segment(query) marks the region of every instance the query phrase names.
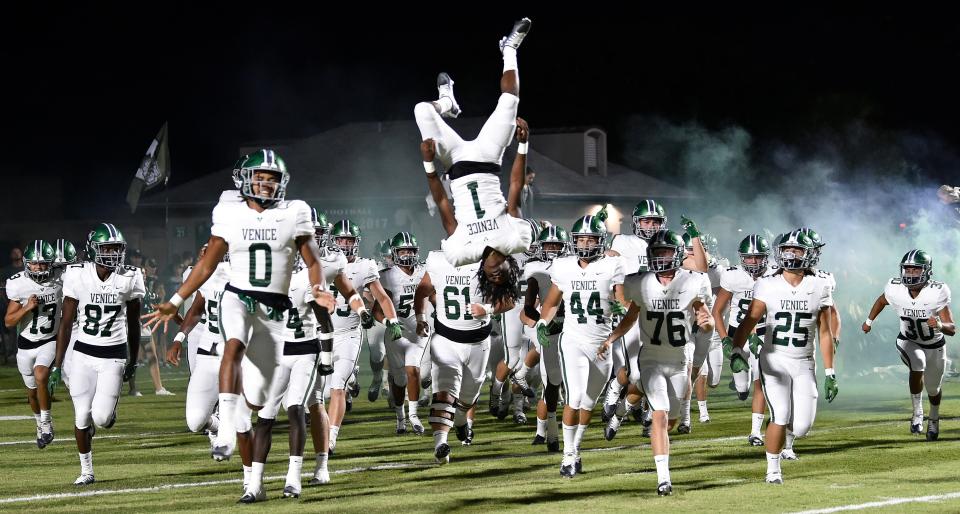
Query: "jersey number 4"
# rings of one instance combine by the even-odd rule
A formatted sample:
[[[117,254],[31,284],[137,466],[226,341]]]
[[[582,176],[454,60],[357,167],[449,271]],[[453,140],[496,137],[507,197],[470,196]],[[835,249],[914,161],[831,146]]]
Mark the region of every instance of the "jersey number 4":
[[[604,313],[601,305],[601,301],[599,291],[592,292],[588,298],[586,310],[583,307],[580,292],[572,292],[570,299],[570,313],[576,315],[578,324],[586,324],[588,320],[587,315],[596,317],[595,320],[596,324],[601,325],[605,323],[603,316]]]

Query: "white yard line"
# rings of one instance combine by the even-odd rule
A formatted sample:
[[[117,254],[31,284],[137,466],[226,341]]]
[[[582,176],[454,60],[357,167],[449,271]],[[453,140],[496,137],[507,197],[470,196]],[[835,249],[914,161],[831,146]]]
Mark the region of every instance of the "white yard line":
[[[0,504],[52,500],[120,494],[158,492],[170,490],[221,485],[232,484],[242,484],[242,479],[225,479],[223,480],[171,484],[149,487],[108,490],[97,490],[39,495],[24,497],[1,498]],[[360,467],[334,471],[330,474],[349,474],[372,471],[399,469],[415,467],[428,467],[423,464],[400,463]],[[285,480],[286,475],[266,476],[263,481],[272,481]],[[313,477],[312,473],[303,473],[301,477]]]
[[[0,421],[9,421],[30,420],[35,420],[34,416],[11,415],[13,416],[0,416]]]
[[[960,492],[951,492],[953,493],[906,498],[892,498],[887,500],[856,504],[804,511],[793,514],[826,514],[844,511],[862,510],[867,509],[884,507],[909,503],[922,502],[937,502],[943,500],[960,498]]]

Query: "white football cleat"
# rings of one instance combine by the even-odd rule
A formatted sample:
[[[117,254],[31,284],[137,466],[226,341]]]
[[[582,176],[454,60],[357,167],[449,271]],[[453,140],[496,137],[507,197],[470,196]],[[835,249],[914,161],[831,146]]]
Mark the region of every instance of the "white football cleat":
[[[448,464],[450,460],[449,456],[451,452],[451,447],[446,443],[442,443],[435,448],[435,454],[434,454],[436,463],[440,465]]]
[[[703,415],[700,415],[699,420],[700,423],[710,423],[711,419],[708,413]]]
[[[424,428],[422,423],[416,413],[409,414],[409,419],[411,426],[412,431],[417,435],[424,435]]]
[[[530,19],[526,17],[514,23],[511,33],[501,39],[499,43],[499,47],[502,54],[504,47],[511,47],[517,50],[529,32],[532,23]]]
[[[441,116],[447,118],[456,118],[460,115],[461,111],[455,98],[453,88],[454,82],[450,76],[445,72],[441,72],[437,78],[437,86],[439,95],[438,104],[442,104],[441,100],[445,98],[450,100],[451,107],[440,112]]]
[[[799,460],[799,458],[796,454],[793,449],[783,449],[780,456],[781,460]]]
[[[175,393],[171,392],[164,388],[155,391],[156,396],[175,396]]]
[[[771,484],[783,484],[782,473],[778,472],[770,473],[766,474],[765,482]]]
[[[604,436],[607,441],[611,441],[615,438],[621,424],[622,420],[623,419],[614,414],[609,420],[607,425],[604,431]]]
[[[928,425],[926,435],[926,441],[936,441],[939,436],[939,419],[928,419]]]
[[[230,459],[235,450],[236,442],[235,433],[232,441],[224,439],[231,439],[228,437],[223,437],[224,433],[218,432],[217,440],[216,438],[213,443],[213,448],[211,452],[211,456],[215,461],[220,462]]]
[[[658,496],[668,496],[672,495],[672,485],[670,481],[666,481],[658,484],[657,492]]]
[[[396,434],[399,435],[405,434],[407,432],[406,423],[406,419],[397,419],[396,428]]]
[[[751,446],[764,446],[764,441],[761,435],[752,434],[748,436],[748,444]]]
[[[911,434],[921,434],[922,432],[923,414],[919,415],[913,415],[911,422]]]
[[[82,474],[75,480],[74,485],[79,486],[83,486],[91,484],[95,482],[94,474]]]
[[[312,486],[326,484],[330,482],[330,475],[328,469],[315,469],[314,474],[308,484]]]
[[[249,504],[257,502],[264,501],[267,499],[265,492],[262,487],[257,491],[252,491],[246,490],[238,501],[240,503]]]

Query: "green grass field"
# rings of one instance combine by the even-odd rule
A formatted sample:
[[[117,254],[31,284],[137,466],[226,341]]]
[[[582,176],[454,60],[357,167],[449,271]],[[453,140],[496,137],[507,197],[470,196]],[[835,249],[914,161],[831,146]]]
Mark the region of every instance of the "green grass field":
[[[695,422],[692,435],[672,435],[671,465],[674,495],[665,499],[656,497],[656,474],[650,449],[637,424],[625,424],[613,445],[603,439],[599,416],[583,441],[584,473],[569,481],[558,476],[560,454],[546,454],[543,446],[531,447],[533,428],[477,414],[475,443],[469,447],[455,446],[448,466],[433,465],[431,436],[395,436],[393,415],[383,402],[371,405],[362,394],[342,429],[335,456],[330,463],[332,483],[321,487],[305,487],[301,500],[280,499],[287,460],[286,427],[276,432],[267,474],[268,501],[248,508],[260,511],[332,510],[339,512],[406,512],[519,510],[586,511],[668,508],[672,512],[792,512],[936,495],[941,497],[868,509],[895,512],[960,511],[960,397],[960,382],[946,382],[939,442],[929,443],[908,433],[909,397],[902,381],[888,380],[854,385],[841,382],[841,394],[834,404],[821,403],[813,434],[795,444],[801,460],[783,463],[785,485],[773,486],[763,483],[765,464],[763,449],[746,446],[750,405],[737,401],[723,381],[710,400],[711,424]],[[71,484],[80,471],[72,431],[73,409],[64,390],[52,409],[58,439],[44,450],[35,448],[33,420],[0,420],[0,458],[4,479],[0,483],[0,510],[55,512],[234,511],[245,507],[235,503],[241,492],[238,455],[230,463],[216,463],[209,458],[207,437],[188,433],[182,416],[187,373],[164,371],[165,384],[177,397],[122,397],[117,425],[111,430],[100,430],[94,441],[94,460],[97,483],[81,490]],[[0,367],[0,417],[30,415],[15,367]],[[304,471],[312,471],[312,446],[308,438]],[[149,390],[148,373],[140,373],[140,386]]]

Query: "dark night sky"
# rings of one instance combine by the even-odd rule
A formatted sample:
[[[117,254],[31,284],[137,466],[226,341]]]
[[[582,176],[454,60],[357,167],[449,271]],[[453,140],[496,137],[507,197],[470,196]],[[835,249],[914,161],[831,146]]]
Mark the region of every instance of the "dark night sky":
[[[575,12],[535,9],[513,12],[455,15],[439,20],[437,3],[422,5],[423,14],[366,13],[348,18],[321,11],[292,11],[281,6],[214,13],[158,3],[154,15],[135,10],[98,12],[71,7],[57,12],[10,14],[3,37],[6,94],[4,138],[7,144],[4,171],[63,176],[74,191],[121,199],[150,139],[165,120],[170,122],[174,183],[230,165],[240,143],[257,139],[306,136],[348,121],[410,119],[415,101],[435,98],[434,76],[440,70],[452,73],[465,115],[486,115],[494,106],[501,63],[495,44],[523,14],[534,19],[533,31],[520,51],[522,114],[535,127],[596,124],[614,134],[629,114],[656,114],[678,121],[695,120],[713,128],[735,122],[758,137],[790,140],[821,128],[860,119],[879,127],[937,134],[956,147],[960,142],[957,65],[959,29],[954,17],[934,12],[842,15],[823,9],[800,12],[762,11],[700,11],[630,14],[618,7],[585,17]],[[611,155],[616,157],[617,137],[611,137]],[[953,170],[932,170],[945,179]]]

